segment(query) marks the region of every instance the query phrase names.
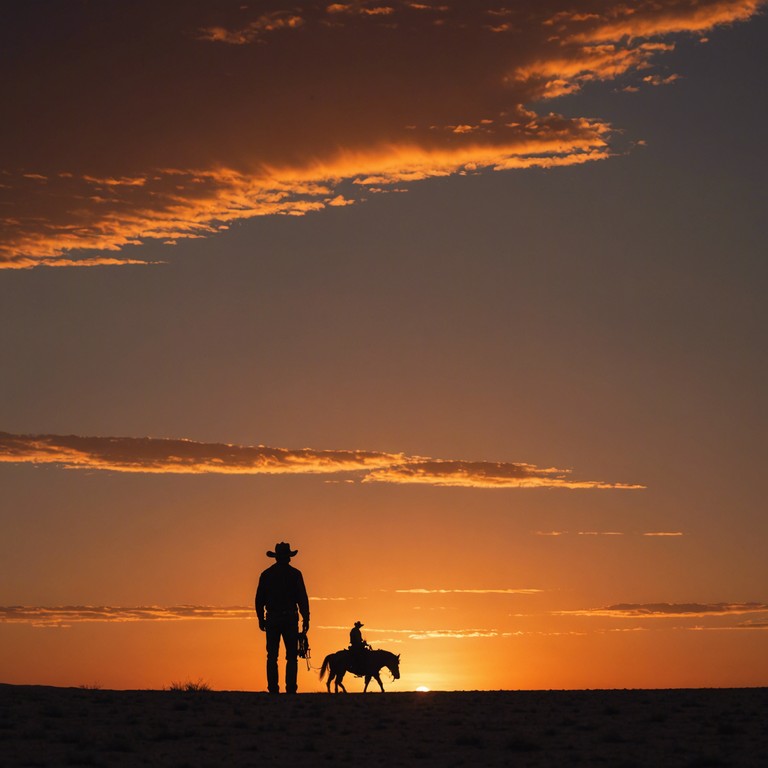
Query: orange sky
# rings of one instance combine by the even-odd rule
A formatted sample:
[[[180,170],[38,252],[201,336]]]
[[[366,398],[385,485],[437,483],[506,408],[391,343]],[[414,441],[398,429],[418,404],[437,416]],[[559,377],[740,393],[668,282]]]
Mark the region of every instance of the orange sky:
[[[276,541],[290,541],[311,595],[313,665],[345,644],[356,619],[370,643],[402,654],[402,675],[391,690],[768,685],[764,492],[766,359],[765,258],[765,3],[758,0],[439,2],[252,3],[196,1],[93,4],[52,0],[41,7],[12,2],[0,44],[10,76],[0,88],[8,113],[0,143],[0,507],[0,682],[157,688],[200,677],[217,689],[265,689],[263,638],[251,613],[255,584]],[[315,671],[303,671],[299,690],[323,690]]]

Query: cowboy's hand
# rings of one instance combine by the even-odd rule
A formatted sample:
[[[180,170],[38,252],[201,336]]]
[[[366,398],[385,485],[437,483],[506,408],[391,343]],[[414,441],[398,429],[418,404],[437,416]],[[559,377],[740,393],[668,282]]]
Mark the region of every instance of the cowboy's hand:
[[[264,619],[260,618],[259,619],[259,629],[262,631],[266,631],[266,623]]]
[[[303,633],[305,634],[308,632],[310,624],[309,623],[309,619],[303,619]]]

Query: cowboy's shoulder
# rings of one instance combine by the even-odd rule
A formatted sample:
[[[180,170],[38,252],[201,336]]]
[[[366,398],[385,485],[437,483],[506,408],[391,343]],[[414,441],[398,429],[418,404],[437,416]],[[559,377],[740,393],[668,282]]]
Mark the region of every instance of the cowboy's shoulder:
[[[280,574],[284,573],[284,569],[277,566],[282,564],[276,563],[263,570],[260,576],[260,581],[264,582],[268,582],[280,578]]]

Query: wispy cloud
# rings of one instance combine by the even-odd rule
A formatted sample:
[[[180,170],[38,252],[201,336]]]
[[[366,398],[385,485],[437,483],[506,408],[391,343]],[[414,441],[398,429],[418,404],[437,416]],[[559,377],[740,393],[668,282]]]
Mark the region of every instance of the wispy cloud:
[[[408,639],[413,640],[446,639],[464,639],[483,638],[504,637],[511,636],[518,633],[500,631],[494,628],[427,629],[385,628],[365,627],[366,634],[384,634],[398,636],[404,636]],[[336,625],[318,627],[319,629],[328,630],[348,631],[349,627]]]
[[[363,482],[386,482],[401,483],[412,482],[431,485],[482,488],[524,488],[541,487],[609,489],[636,489],[644,486],[600,481],[575,481],[570,479],[568,470],[538,468],[530,464],[487,462],[442,461],[375,451],[292,449],[198,442],[179,439],[0,434],[0,463],[52,464],[69,469],[102,470],[121,472],[165,474],[316,474],[359,473]]]
[[[251,619],[255,617],[254,608],[236,606],[231,607],[180,605],[163,607],[159,606],[124,607],[98,606],[64,606],[56,607],[0,606],[0,623],[20,623],[43,627],[48,626],[64,627],[79,623],[106,622],[119,623],[149,621],[224,620],[236,620]]]
[[[101,13],[89,4],[51,3],[43,25],[34,3],[10,0],[14,6],[0,32],[9,77],[0,92],[8,116],[6,140],[0,144],[0,268],[137,263],[125,250],[151,240],[172,244],[184,238],[209,237],[243,219],[270,214],[297,215],[363,200],[370,194],[441,176],[533,167],[551,168],[601,161],[616,153],[613,128],[604,119],[559,116],[546,100],[577,92],[592,81],[614,81],[630,90],[672,82],[675,74],[654,72],[656,62],[674,48],[676,34],[703,34],[720,25],[749,20],[764,4],[761,0],[524,0],[502,7],[490,0],[467,3],[385,2],[259,2],[258,7],[233,0],[165,1],[135,0],[118,13]],[[113,51],[108,69],[103,66],[103,50]]]
[[[399,484],[423,484],[437,486],[487,488],[512,488],[557,487],[575,489],[604,489],[608,488],[639,489],[642,485],[603,482],[590,480],[584,481],[571,479],[569,470],[554,468],[540,468],[530,464],[430,459],[418,459],[373,470],[365,477],[364,482],[385,482]]]
[[[682,537],[685,533],[678,531],[662,531],[635,533],[631,533],[615,531],[574,531],[553,530],[549,531],[533,531],[533,535],[549,537],[559,537],[572,535],[581,536],[630,536],[639,535],[645,537]]]
[[[398,589],[392,590],[396,593],[419,594],[498,594],[537,594],[544,591],[540,589],[530,588],[510,588],[488,589],[439,589],[411,588],[409,589]]]
[[[311,596],[309,600],[316,601],[325,601],[340,602],[356,600],[364,600],[368,598],[363,597],[335,597],[315,596]]]
[[[454,640],[508,638],[514,638],[526,636],[584,636],[590,633],[575,630],[553,631],[531,630],[501,630],[497,628],[443,628],[421,629],[370,627],[365,626],[366,635],[378,635],[374,639],[376,643],[393,642],[401,642],[405,640],[441,640],[445,639]],[[338,625],[325,625],[317,628],[323,630],[348,632],[349,627]],[[377,637],[382,634],[386,637]]]
[[[735,631],[739,632],[744,631],[764,631],[768,630],[768,621],[746,621],[734,625],[706,626],[699,625],[695,626],[681,627],[680,629],[687,631],[696,631],[701,632],[706,631],[731,632]]]
[[[253,606],[205,606],[193,605],[125,607],[107,606],[71,605],[51,607],[31,606],[0,606],[0,623],[18,623],[39,626],[67,627],[74,624],[100,622],[116,623],[203,620],[252,620],[256,615]],[[359,598],[310,596],[310,601],[345,601]]]
[[[713,603],[709,604],[687,603],[618,604],[600,608],[554,612],[560,615],[596,617],[628,618],[633,619],[642,618],[646,619],[667,618],[699,618],[768,612],[768,604],[752,602],[750,603]]]
[[[463,639],[486,638],[503,636],[507,636],[512,633],[499,632],[496,630],[471,629],[465,630],[426,630],[409,634],[408,638],[412,640],[454,639]]]

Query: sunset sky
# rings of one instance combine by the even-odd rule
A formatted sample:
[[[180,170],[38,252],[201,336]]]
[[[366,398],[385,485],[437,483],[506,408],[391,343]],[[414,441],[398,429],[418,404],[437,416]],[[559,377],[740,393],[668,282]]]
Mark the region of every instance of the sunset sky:
[[[767,233],[768,3],[763,0],[421,0],[321,2],[12,0],[3,6],[0,162],[0,682],[149,689],[200,677],[217,689],[265,690],[264,643],[252,610],[256,582],[276,541],[290,541],[310,592],[312,664],[345,645],[356,619],[370,644],[402,654],[402,677],[389,690],[733,686],[768,686],[768,518],[765,501],[768,369]],[[300,691],[325,690],[316,673],[300,666]]]

